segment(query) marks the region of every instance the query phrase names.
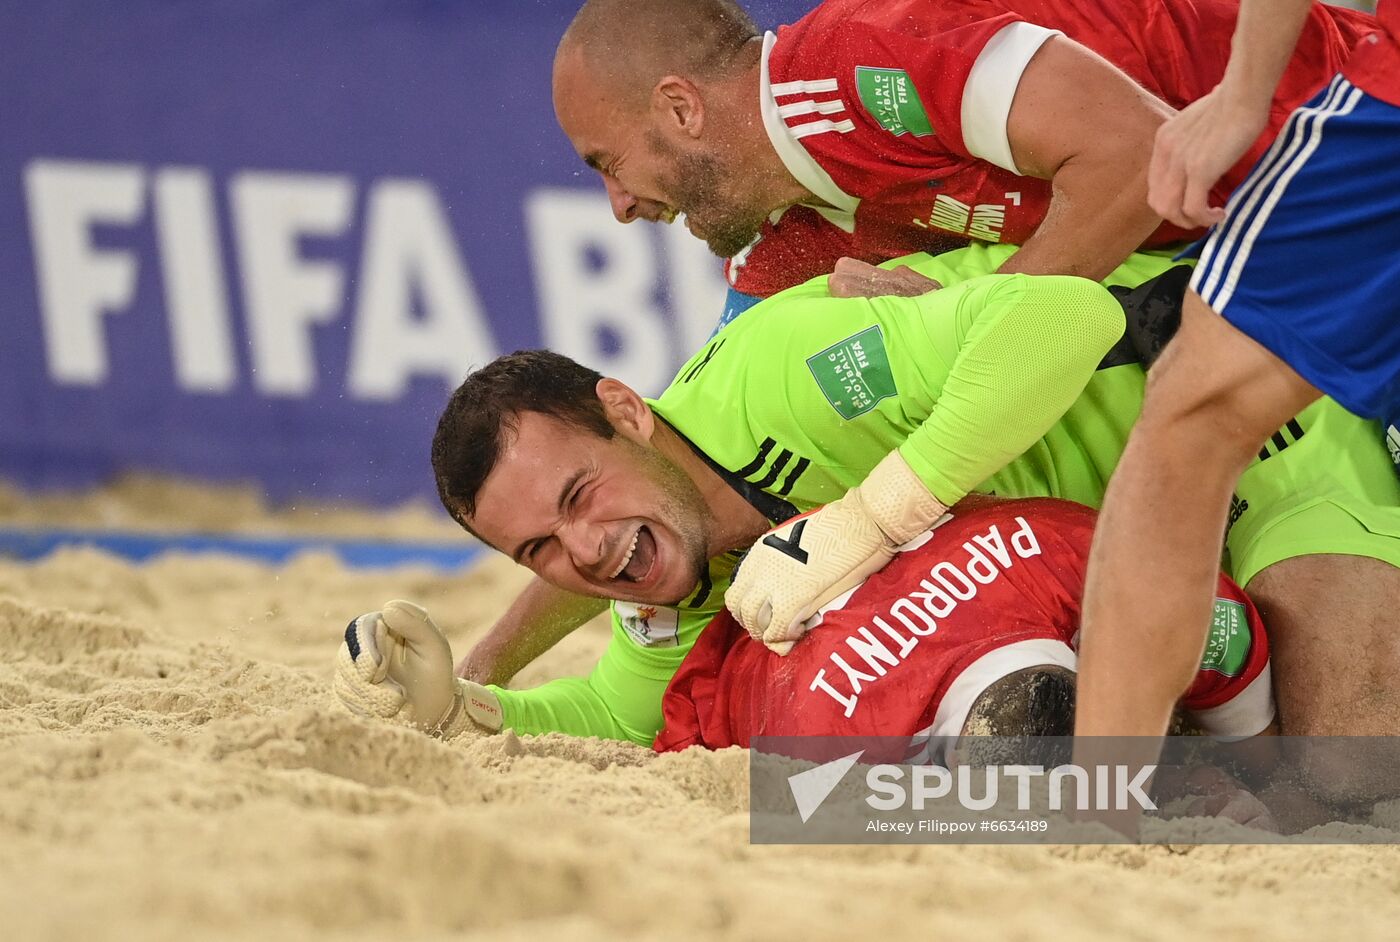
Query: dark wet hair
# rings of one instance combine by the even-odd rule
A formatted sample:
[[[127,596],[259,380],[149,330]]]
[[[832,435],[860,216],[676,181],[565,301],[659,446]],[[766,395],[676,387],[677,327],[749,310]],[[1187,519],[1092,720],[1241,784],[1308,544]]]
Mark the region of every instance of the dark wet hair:
[[[503,356],[469,375],[452,395],[440,417],[432,444],[431,459],[440,500],[455,520],[469,530],[466,518],[476,514],[479,491],[499,460],[505,437],[517,429],[520,415],[528,411],[550,416],[609,440],[615,433],[595,390],[603,375],[562,355],[545,350],[529,350]]]

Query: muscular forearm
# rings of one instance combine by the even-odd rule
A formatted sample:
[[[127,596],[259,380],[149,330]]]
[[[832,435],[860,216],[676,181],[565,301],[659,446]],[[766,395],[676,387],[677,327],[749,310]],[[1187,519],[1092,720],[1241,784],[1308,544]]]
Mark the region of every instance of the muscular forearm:
[[[1001,273],[1066,274],[1102,281],[1152,234],[1162,220],[1147,204],[1147,157],[1150,150],[1150,137],[1147,151],[1127,163],[1141,165],[1125,179],[1122,162],[1068,163],[1054,177],[1054,196],[1046,219],[1028,241],[998,269]]]
[[[1007,124],[1008,139],[1019,174],[1052,181],[1053,193],[1047,216],[1020,252],[1007,261],[1001,271],[1035,274],[1071,274],[1101,281],[1142,243],[1161,222],[1147,203],[1147,174],[1155,134],[1175,111],[1095,53],[1063,37],[1055,37],[1036,53],[1018,86]]]
[[[458,665],[457,675],[484,684],[504,684],[524,667],[583,624],[606,609],[606,600],[573,595],[536,578],[526,588],[504,614]]]
[[[1220,88],[1233,103],[1259,110],[1267,110],[1279,81],[1287,66],[1312,5],[1311,0],[1243,0],[1232,43],[1232,51]]]

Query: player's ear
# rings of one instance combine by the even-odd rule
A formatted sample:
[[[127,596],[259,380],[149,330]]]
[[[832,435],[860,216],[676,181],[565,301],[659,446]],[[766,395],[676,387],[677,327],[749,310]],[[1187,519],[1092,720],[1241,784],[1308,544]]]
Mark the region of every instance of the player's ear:
[[[647,403],[635,390],[618,380],[604,377],[596,383],[595,391],[603,406],[605,416],[619,434],[633,441],[644,444],[649,443],[655,426],[655,417]]]
[[[703,129],[705,114],[704,103],[699,90],[692,81],[675,75],[662,76],[654,88],[651,103],[657,125],[667,136],[676,135],[698,139]]]

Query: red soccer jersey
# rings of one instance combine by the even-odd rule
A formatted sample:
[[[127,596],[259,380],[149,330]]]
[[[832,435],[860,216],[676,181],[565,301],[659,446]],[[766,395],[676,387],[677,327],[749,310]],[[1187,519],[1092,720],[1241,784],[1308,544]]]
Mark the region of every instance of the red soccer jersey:
[[[957,737],[977,697],[998,680],[1021,669],[1047,664],[1075,669],[1081,594],[1096,514],[1080,505],[1051,498],[968,504],[906,547],[880,572],[821,612],[820,620],[786,657],[779,657],[751,639],[726,611],[717,616],[701,635],[668,688],[663,703],[665,726],[653,745],[660,752],[692,747],[748,746],[753,736],[828,735]],[[1256,611],[1239,587],[1221,575],[1212,630],[1200,672],[1180,704],[1204,730],[1218,736],[1241,738],[1262,732],[1274,715],[1267,639]]]
[[[789,170],[823,205],[793,207],[764,227],[757,242],[726,263],[730,283],[741,292],[762,297],[831,270],[841,254],[876,262],[917,251],[941,251],[968,239],[1022,244],[1043,220],[1051,198],[1051,182],[1018,174],[1007,135],[1007,118],[1024,69],[1043,44],[1061,33],[1102,56],[1177,109],[1211,91],[1225,72],[1238,6],[1233,0],[828,0],[805,17],[765,38],[759,102],[769,139]],[[1367,14],[1315,5],[1276,97],[1269,126],[1246,156],[1222,180],[1213,195],[1221,203],[1243,179],[1293,109],[1316,93],[1340,69],[1353,45],[1377,23]],[[1159,246],[1199,235],[1164,223],[1146,243]]]
[[[1378,30],[1360,41],[1344,70],[1346,77],[1365,92],[1390,104],[1400,107],[1400,0],[1380,0],[1377,9]]]

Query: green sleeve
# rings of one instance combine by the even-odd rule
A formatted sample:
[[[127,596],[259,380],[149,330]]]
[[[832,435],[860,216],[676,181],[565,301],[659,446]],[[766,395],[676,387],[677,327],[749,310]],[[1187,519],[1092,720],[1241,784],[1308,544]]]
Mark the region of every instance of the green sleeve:
[[[941,389],[926,418],[898,448],[910,466],[942,503],[952,505],[1037,442],[1081,396],[1100,361],[1124,331],[1123,311],[1111,294],[1099,284],[1077,277],[1016,275],[976,280],[962,295],[952,317],[935,293],[908,300],[918,310],[931,350],[956,350]],[[921,351],[905,347],[901,356],[918,357]]]
[[[587,678],[561,678],[530,689],[514,690],[492,687],[501,702],[505,727],[526,734],[561,732],[572,735],[629,741],[650,746],[662,724],[662,697],[676,667],[662,668],[639,656],[636,645],[614,636],[604,654]]]
[[[752,471],[780,447],[813,462],[789,485],[787,466],[753,483],[772,488],[803,510],[834,499],[861,482],[880,459],[897,448],[939,501],[949,506],[1003,471],[1046,436],[1085,391],[1100,362],[1125,329],[1121,306],[1102,285],[1069,276],[992,275],[972,279],[914,298],[839,299],[827,296],[824,284],[809,283],[752,308],[710,346],[720,350],[698,374],[706,382],[675,382],[659,402],[664,414],[725,467]],[[1057,468],[1037,468],[1014,488],[1019,494],[1058,493]],[[777,442],[755,460],[754,443]]]
[[[495,686],[489,687],[498,697],[503,712],[503,727],[522,734],[539,735],[550,732],[561,732],[575,736],[588,736],[629,741],[633,739],[609,710],[609,705],[592,684],[592,678],[568,677],[554,680],[533,688],[522,690],[512,690]]]
[[[524,734],[562,733],[635,742],[649,747],[663,724],[662,700],[666,689],[680,664],[721,604],[726,583],[721,577],[732,568],[732,561],[712,561],[710,574],[713,584],[702,603],[694,607],[632,606],[615,602],[612,609],[612,634],[606,650],[587,678],[561,678],[530,689],[515,690],[492,687],[502,706],[504,726]],[[649,639],[653,643],[639,643],[637,636]]]

